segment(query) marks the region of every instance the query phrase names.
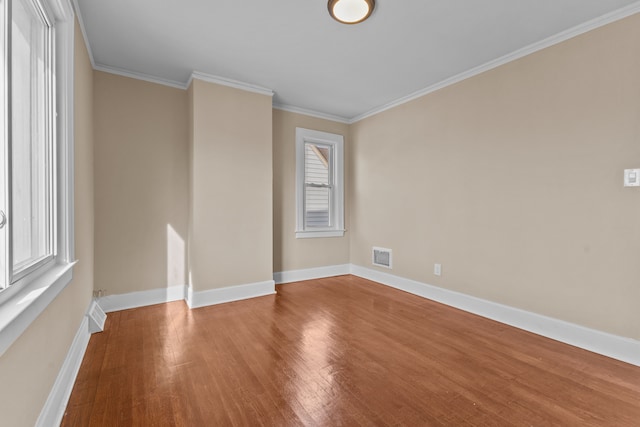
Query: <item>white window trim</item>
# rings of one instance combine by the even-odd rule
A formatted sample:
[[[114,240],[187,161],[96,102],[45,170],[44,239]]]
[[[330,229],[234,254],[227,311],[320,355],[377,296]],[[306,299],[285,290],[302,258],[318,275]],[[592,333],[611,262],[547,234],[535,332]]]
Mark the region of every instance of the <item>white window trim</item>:
[[[72,280],[73,266],[76,262],[74,255],[74,190],[73,186],[74,174],[73,132],[74,128],[73,96],[74,78],[74,35],[75,25],[73,8],[69,0],[41,0],[54,21],[55,33],[55,52],[56,132],[56,146],[58,159],[56,201],[57,199],[57,256],[49,266],[23,278],[0,293],[0,357]]]
[[[296,128],[296,238],[311,238],[340,237],[344,236],[344,139],[342,135],[301,128]],[[305,145],[308,142],[333,146],[332,152],[334,165],[333,176],[334,186],[331,217],[335,223],[332,227],[325,229],[304,230],[304,203]]]

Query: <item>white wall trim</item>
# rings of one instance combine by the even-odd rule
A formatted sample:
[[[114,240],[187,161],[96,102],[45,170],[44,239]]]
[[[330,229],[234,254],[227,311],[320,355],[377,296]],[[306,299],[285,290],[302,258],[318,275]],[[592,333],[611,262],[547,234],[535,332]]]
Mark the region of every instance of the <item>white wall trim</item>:
[[[348,124],[352,121],[348,118],[336,115],[325,113],[303,108],[290,105],[277,103],[273,103],[273,108],[280,110],[299,114],[332,121],[347,124]]]
[[[584,349],[638,366],[640,366],[640,341],[614,335],[534,313],[445,289],[371,269],[351,264],[351,274],[383,284],[416,295],[524,330]]]
[[[23,286],[15,285],[6,289],[2,293],[10,297],[0,302],[0,356],[15,342],[30,325],[48,306],[71,281],[73,277],[73,272],[72,268],[75,263],[57,265]]]
[[[94,70],[108,73],[153,83],[171,87],[179,89],[186,90],[187,86],[183,82],[167,79],[157,77],[142,73],[135,72],[122,69],[105,65],[96,62],[93,66]]]
[[[268,295],[275,294],[275,281],[268,281],[246,284],[202,291],[195,291],[189,286],[175,286],[167,288],[160,288],[123,294],[110,295],[102,297],[97,300],[100,307],[106,313],[175,301],[185,300],[190,308],[196,308]]]
[[[58,159],[56,163],[58,183],[54,192],[58,205],[57,210],[57,236],[58,254],[55,262],[75,262],[75,223],[74,219],[75,181],[75,163],[74,159],[75,153],[75,96],[75,21],[73,7],[70,0],[51,0],[47,3],[52,7],[55,18],[54,47],[55,83],[55,126],[56,148]]]
[[[296,239],[321,238],[343,237],[346,230],[342,229],[337,230],[333,230],[329,229],[330,230],[314,231],[296,231],[296,236],[295,234]]]
[[[272,280],[260,282],[202,291],[193,291],[190,287],[187,291],[187,304],[191,309],[252,298],[257,297],[275,294],[275,282]]]
[[[586,22],[515,51],[434,84],[425,88],[375,108],[369,111],[354,117],[349,120],[350,125],[366,118],[401,105],[446,87],[457,83],[503,65],[562,42],[603,26],[625,18],[640,12],[640,1],[634,3]]]
[[[196,79],[216,84],[234,88],[246,91],[260,94],[270,96],[272,97],[274,94],[273,90],[249,83],[239,81],[223,77],[196,71],[193,71],[189,79],[186,84],[187,89],[191,84],[193,79]]]
[[[343,264],[341,265],[336,265],[303,269],[278,272],[273,273],[275,284],[280,284],[294,282],[316,279],[350,274],[351,270],[351,264]]]
[[[185,299],[186,286],[173,286],[166,288],[161,288],[144,291],[133,292],[124,294],[110,295],[102,297],[97,300],[99,305],[105,313],[123,310],[157,304]]]
[[[87,347],[89,342],[90,336],[87,316],[85,316],[80,325],[50,393],[44,405],[36,423],[36,427],[42,427],[59,426],[61,422],[70,396],[78,373]]]
[[[75,16],[77,17],[85,45],[88,52],[88,54],[92,68],[95,69],[96,67],[92,51],[89,42],[83,18],[78,4],[78,0],[72,0],[73,10],[74,8]]]

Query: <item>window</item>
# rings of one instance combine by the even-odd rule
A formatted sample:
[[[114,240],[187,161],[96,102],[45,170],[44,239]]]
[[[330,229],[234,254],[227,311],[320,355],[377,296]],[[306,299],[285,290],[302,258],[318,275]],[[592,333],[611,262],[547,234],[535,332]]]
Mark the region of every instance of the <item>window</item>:
[[[343,178],[344,160],[343,136],[339,135],[300,128],[296,128],[296,199],[297,219],[296,238],[325,237],[344,236],[344,182]]]
[[[73,84],[73,13],[69,0],[0,0],[0,51],[4,66],[0,87],[1,108],[0,125],[0,355],[70,280],[73,261],[72,209],[73,205],[72,170],[72,118],[71,91]]]
[[[5,288],[53,259],[53,182],[52,149],[53,145],[52,114],[54,110],[52,89],[51,26],[35,4],[28,0],[13,0],[11,11],[10,86],[8,127],[9,149],[4,173],[10,186],[5,197],[9,209],[4,214],[7,229],[5,232],[9,245],[0,287]]]

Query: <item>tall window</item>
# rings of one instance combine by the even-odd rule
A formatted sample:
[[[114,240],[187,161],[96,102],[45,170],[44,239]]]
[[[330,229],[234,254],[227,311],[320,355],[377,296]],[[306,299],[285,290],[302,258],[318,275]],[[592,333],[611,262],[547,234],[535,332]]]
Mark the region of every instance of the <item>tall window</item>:
[[[8,92],[5,96],[7,110],[4,148],[5,158],[1,168],[5,179],[2,215],[6,250],[0,287],[5,288],[53,259],[55,238],[53,231],[54,213],[54,177],[53,90],[52,27],[41,4],[31,0],[12,0],[4,12],[10,19],[2,20],[6,26],[5,34],[9,36],[10,55],[5,55],[9,62]]]
[[[343,154],[343,136],[301,128],[296,128],[296,198],[297,220],[296,237],[300,238],[315,237],[332,237],[344,235]]]
[[[0,54],[2,58],[2,71],[0,77],[0,356],[8,347],[71,280],[73,261],[73,110],[72,99],[73,77],[73,49],[74,15],[70,0],[0,0]]]

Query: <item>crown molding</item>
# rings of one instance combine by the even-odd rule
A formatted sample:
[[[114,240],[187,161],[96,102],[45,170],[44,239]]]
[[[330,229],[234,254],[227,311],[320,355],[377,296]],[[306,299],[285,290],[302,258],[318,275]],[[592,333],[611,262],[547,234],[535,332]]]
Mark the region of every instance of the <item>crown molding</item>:
[[[186,90],[187,86],[183,82],[167,79],[157,77],[142,73],[134,72],[114,67],[104,65],[96,63],[93,69],[99,71],[145,81],[175,88]]]
[[[632,4],[601,16],[532,44],[508,54],[441,81],[425,88],[390,102],[361,114],[350,119],[347,123],[352,124],[369,117],[401,105],[446,87],[457,83],[531,54],[544,49],[563,42],[606,25],[633,15],[640,12],[640,0]]]
[[[78,21],[88,54],[91,65],[94,70],[122,76],[159,84],[181,89],[186,89],[187,87],[184,83],[172,80],[159,78],[148,74],[134,72],[97,63],[95,60],[91,47],[81,11],[77,0],[71,0],[72,6]]]
[[[78,20],[84,42],[85,46],[87,50],[91,65],[94,70],[96,67],[93,54],[89,42],[82,15],[78,4],[78,0],[72,0],[72,6],[76,16]]]
[[[273,108],[284,111],[300,114],[313,117],[332,121],[346,124],[350,124],[350,119],[345,117],[326,113],[319,112],[314,110],[307,109],[285,104],[273,103]]]
[[[274,95],[274,91],[270,89],[256,85],[223,77],[196,71],[193,71],[189,79],[186,84],[186,89],[190,86],[193,80],[196,79],[216,84],[234,88],[250,92],[266,95],[271,97]]]

